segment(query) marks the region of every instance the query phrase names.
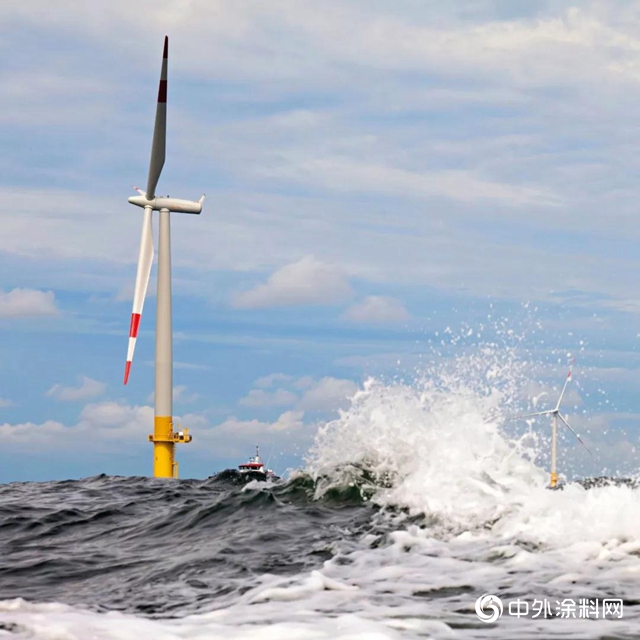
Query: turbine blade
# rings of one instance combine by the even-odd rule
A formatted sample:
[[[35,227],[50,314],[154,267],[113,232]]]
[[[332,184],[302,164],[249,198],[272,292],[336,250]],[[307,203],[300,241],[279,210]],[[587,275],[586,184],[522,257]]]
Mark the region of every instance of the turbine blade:
[[[152,206],[146,206],[144,212],[138,264],[135,287],[126,364],[125,365],[124,384],[126,385],[128,381],[136,343],[141,316],[148,286],[154,254],[152,227]]]
[[[591,451],[576,432],[573,430],[567,421],[562,415],[563,414],[558,413],[557,415],[564,424],[573,434],[589,453],[593,458],[593,454]]]
[[[559,409],[566,390],[567,386],[569,382],[572,378],[572,372],[575,362],[575,357],[571,363],[562,391],[556,406],[556,410]]]
[[[507,419],[510,421],[535,417],[551,414],[555,412],[555,410],[547,410],[547,411],[518,415]]]
[[[165,36],[161,74],[159,86],[157,107],[150,163],[146,194],[147,200],[152,200],[155,196],[155,191],[165,160],[166,126],[167,75],[168,49],[168,37]]]

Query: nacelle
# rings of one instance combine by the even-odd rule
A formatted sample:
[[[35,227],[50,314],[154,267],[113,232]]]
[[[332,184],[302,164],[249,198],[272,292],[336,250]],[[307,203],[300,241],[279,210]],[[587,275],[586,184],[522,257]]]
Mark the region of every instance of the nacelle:
[[[154,210],[168,209],[170,211],[175,212],[195,214],[201,213],[205,195],[202,196],[199,201],[193,201],[167,197],[161,197],[157,196],[150,201],[143,195],[133,196],[128,198],[129,203],[143,208],[149,206]]]

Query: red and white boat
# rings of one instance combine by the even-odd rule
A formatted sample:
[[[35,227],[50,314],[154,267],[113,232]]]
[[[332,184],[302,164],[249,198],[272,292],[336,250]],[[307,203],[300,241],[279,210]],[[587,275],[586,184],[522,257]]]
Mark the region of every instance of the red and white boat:
[[[238,466],[238,470],[241,474],[245,474],[253,479],[277,479],[278,477],[273,470],[266,468],[265,464],[262,461],[259,454],[259,448],[256,444],[256,455],[249,458],[249,461]]]

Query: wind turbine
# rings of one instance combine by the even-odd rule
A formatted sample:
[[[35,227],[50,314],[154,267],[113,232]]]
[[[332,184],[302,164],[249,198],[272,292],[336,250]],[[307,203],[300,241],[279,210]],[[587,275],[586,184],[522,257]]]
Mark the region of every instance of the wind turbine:
[[[557,434],[558,418],[587,450],[592,455],[593,455],[589,449],[576,432],[572,429],[567,420],[560,412],[560,407],[568,384],[572,378],[572,373],[575,360],[570,366],[561,394],[554,409],[522,415],[516,416],[510,420],[524,419],[548,415],[552,416],[552,444],[551,463],[550,488],[555,488],[558,482],[557,467]]]
[[[130,197],[129,202],[144,209],[142,230],[127,354],[124,377],[124,385],[128,382],[154,255],[152,225],[152,211],[159,212],[155,373],[155,396],[154,433],[148,437],[154,446],[154,477],[177,477],[177,464],[174,459],[174,444],[182,442],[188,442],[192,439],[187,430],[174,432],[172,412],[173,378],[171,274],[170,239],[170,212],[198,214],[202,211],[204,195],[197,201],[184,200],[156,195],[156,188],[165,160],[168,44],[168,37],[165,37],[152,147],[146,192],[134,187],[139,195]]]

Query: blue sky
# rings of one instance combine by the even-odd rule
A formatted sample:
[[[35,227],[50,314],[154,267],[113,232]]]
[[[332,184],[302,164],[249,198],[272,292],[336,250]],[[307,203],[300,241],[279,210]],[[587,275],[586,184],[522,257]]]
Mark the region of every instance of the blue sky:
[[[565,468],[596,474],[604,467],[633,472],[640,429],[638,326],[638,153],[640,81],[640,11],[633,2],[461,2],[287,1],[144,0],[78,3],[3,2],[0,85],[0,382],[0,481],[149,473],[154,312],[153,274],[129,387],[121,386],[141,221],[140,211],[126,203],[132,185],[146,182],[163,35],[170,35],[168,155],[159,187],[161,192],[192,199],[208,194],[203,215],[173,218],[175,411],[194,432],[195,443],[179,449],[182,477],[202,477],[243,460],[258,440],[280,470],[299,464],[319,422],[329,419],[369,374],[390,377],[414,371],[445,329],[488,324],[487,316],[508,318],[514,331],[532,335],[518,343],[539,388],[560,384],[569,352],[578,354],[575,421],[601,455],[594,463],[569,450]]]

